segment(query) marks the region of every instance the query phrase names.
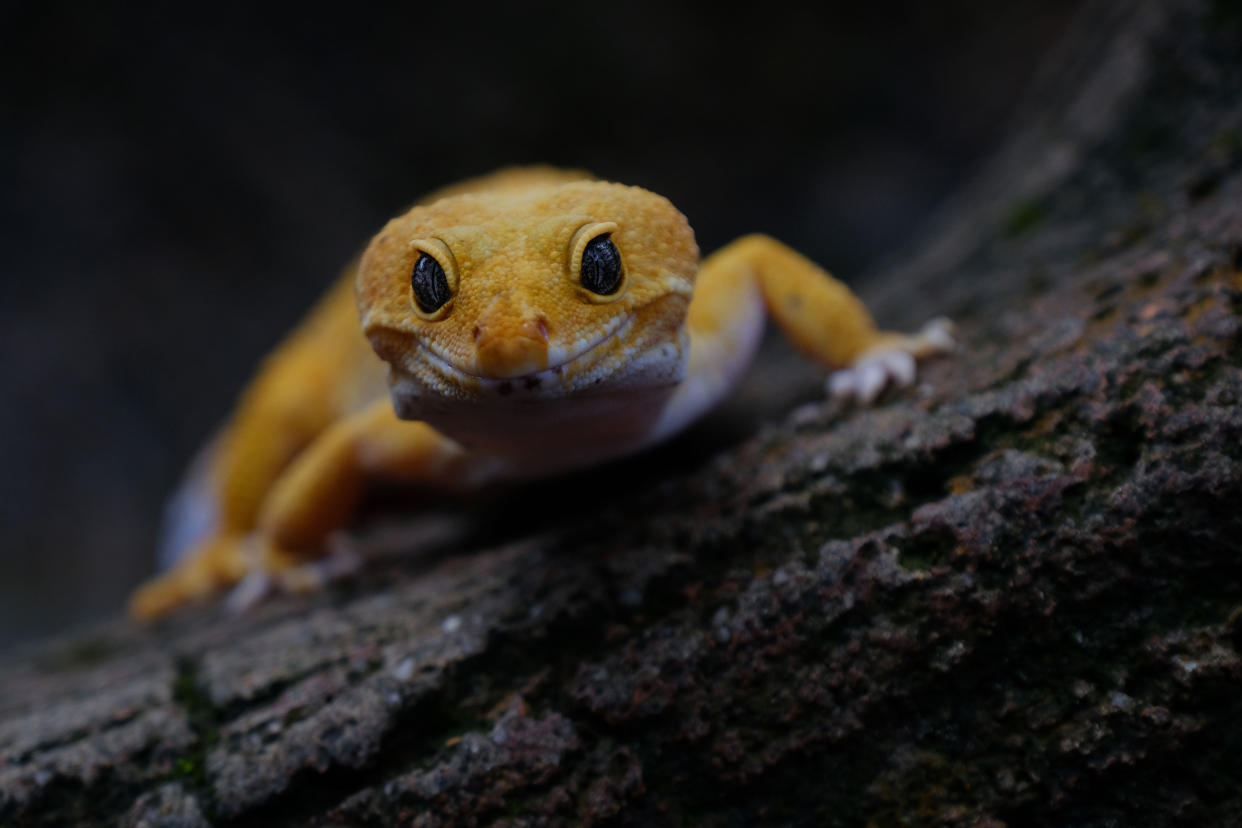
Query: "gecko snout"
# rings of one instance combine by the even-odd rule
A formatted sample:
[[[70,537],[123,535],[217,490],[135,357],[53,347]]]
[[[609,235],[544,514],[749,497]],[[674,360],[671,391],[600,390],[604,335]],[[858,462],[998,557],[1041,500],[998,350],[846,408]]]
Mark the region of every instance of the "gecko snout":
[[[548,367],[548,329],[544,319],[540,317],[521,321],[520,323],[494,326],[482,325],[476,328],[476,362],[481,373],[489,378],[510,379],[538,372]]]

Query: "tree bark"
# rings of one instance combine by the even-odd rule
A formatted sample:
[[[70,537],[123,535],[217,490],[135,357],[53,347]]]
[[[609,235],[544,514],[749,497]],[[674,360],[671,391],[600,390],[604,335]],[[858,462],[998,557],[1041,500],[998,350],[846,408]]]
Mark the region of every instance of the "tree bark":
[[[356,579],[313,597],[277,599],[242,617],[210,610],[150,632],[117,622],[11,658],[0,677],[0,825],[567,824],[851,825],[928,824],[997,825],[1242,824],[1242,347],[1242,11],[1223,1],[1091,4],[1025,109],[1013,139],[935,224],[926,244],[864,287],[882,321],[911,326],[930,313],[947,312],[960,324],[961,352],[927,366],[915,391],[891,392],[870,410],[806,403],[736,445],[691,438],[641,459],[486,506],[490,527],[440,536],[400,525],[367,531],[362,544],[424,550],[382,560]],[[766,397],[789,357],[778,353],[744,398]]]

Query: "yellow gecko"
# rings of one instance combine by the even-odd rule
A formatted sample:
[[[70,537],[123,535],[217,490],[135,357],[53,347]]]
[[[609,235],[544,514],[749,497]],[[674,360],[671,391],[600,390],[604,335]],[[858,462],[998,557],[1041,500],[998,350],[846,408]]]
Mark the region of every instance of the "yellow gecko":
[[[717,403],[737,380],[758,346],[766,312],[805,353],[837,371],[828,379],[831,393],[869,400],[889,381],[909,384],[915,360],[953,347],[947,323],[937,319],[913,336],[879,331],[860,300],[816,265],[768,236],[744,236],[702,261],[687,219],[667,199],[641,188],[593,180],[581,173],[537,167],[507,169],[442,191],[389,222],[292,335],[264,362],[227,425],[181,493],[169,540],[176,566],[137,589],[130,602],[134,617],[153,619],[246,580],[289,588],[314,581],[315,567],[326,559],[330,535],[348,524],[370,481],[385,480],[465,495],[483,484],[548,476],[642,450],[680,431]]]

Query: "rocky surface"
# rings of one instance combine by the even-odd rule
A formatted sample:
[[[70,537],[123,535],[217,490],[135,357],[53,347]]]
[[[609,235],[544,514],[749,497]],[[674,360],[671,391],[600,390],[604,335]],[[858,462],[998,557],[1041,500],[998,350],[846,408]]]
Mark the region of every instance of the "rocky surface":
[[[1119,92],[1109,128],[1004,208],[972,203],[981,240],[904,278],[904,295],[882,280],[873,286],[881,318],[901,321],[945,310],[960,321],[964,350],[927,367],[916,390],[889,394],[865,412],[825,403],[803,404],[740,444],[705,453],[674,448],[536,495],[489,505],[492,525],[419,556],[386,559],[355,580],[313,598],[276,600],[241,618],[209,611],[152,631],[114,624],[12,658],[0,678],[0,825],[156,825],[927,824],[998,825],[1242,824],[1242,366],[1242,16],[1233,4],[1152,6],[1125,43],[1140,45],[1142,93]]]

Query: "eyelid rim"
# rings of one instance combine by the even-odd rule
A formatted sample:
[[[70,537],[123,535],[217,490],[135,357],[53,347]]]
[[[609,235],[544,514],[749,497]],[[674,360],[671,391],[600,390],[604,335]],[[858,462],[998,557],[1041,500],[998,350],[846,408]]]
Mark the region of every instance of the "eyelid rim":
[[[438,263],[444,272],[450,295],[449,300],[431,313],[424,312],[415,298],[410,277],[406,278],[409,302],[415,313],[424,321],[433,322],[443,320],[450,311],[457,295],[460,279],[457,263],[450,247],[441,239],[433,237],[424,239],[414,239],[409,242],[409,248],[421,255],[428,255]],[[411,274],[418,260],[416,256],[410,263],[407,269]]]
[[[629,287],[628,271],[624,254],[613,239],[613,243],[621,259],[621,284],[614,293],[607,295],[596,294],[583,286],[580,277],[582,257],[587,245],[597,237],[614,234],[618,228],[617,222],[590,222],[577,229],[569,241],[569,278],[581,297],[594,304],[605,304],[617,301],[625,295]]]

